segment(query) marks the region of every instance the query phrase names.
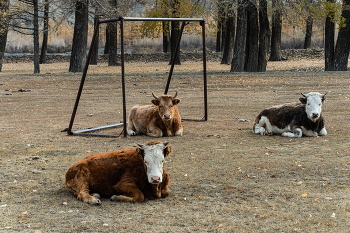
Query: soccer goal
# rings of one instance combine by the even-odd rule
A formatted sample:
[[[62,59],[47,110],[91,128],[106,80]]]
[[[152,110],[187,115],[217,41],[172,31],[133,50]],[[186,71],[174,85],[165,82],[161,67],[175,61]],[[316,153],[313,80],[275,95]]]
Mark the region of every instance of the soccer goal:
[[[126,96],[125,79],[124,52],[124,23],[128,21],[176,21],[181,22],[180,34],[176,46],[175,51],[172,55],[170,70],[168,76],[167,82],[165,87],[164,94],[167,94],[171,81],[175,63],[175,58],[177,54],[184,28],[188,23],[199,23],[202,29],[202,47],[203,75],[203,91],[204,89],[203,97],[204,117],[197,119],[191,119],[185,118],[182,120],[203,121],[207,121],[208,117],[207,92],[207,83],[206,60],[205,28],[205,20],[201,18],[149,18],[127,17],[117,17],[117,18],[98,20],[94,32],[83,72],[70,121],[69,126],[66,130],[69,135],[103,136],[106,137],[118,137],[122,135],[127,136],[127,129],[126,131],[127,123]],[[100,24],[108,23],[111,22],[116,22],[119,24],[120,28],[121,71],[122,101],[123,120],[119,123],[94,127],[72,131],[74,122],[85,82],[90,61],[92,55],[93,47],[96,43],[98,33]],[[93,132],[120,126],[123,126],[123,133],[119,135],[104,134],[98,133],[93,133]]]

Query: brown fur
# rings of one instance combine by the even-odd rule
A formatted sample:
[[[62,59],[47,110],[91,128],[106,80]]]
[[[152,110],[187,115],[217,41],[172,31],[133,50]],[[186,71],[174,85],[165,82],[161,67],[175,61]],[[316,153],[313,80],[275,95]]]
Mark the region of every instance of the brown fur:
[[[151,100],[154,105],[138,106],[133,106],[131,109],[129,114],[127,130],[129,135],[133,135],[142,134],[150,136],[158,137],[167,136],[182,136],[183,129],[181,121],[181,117],[177,105],[181,101],[176,96],[162,95],[160,96],[155,96],[155,99]]]
[[[170,180],[169,175],[163,167],[163,182],[158,184],[150,184],[147,179],[147,176],[143,159],[143,150],[138,147],[130,150],[121,150],[89,155],[72,165],[66,172],[66,189],[80,200],[92,204],[101,204],[98,196],[108,197],[116,201],[141,202],[147,199],[151,199],[164,198],[170,195],[170,191],[168,187]],[[173,148],[169,145],[164,148],[164,156],[167,156]],[[146,143],[146,145],[152,145],[160,143],[154,141]],[[92,193],[99,193],[97,194],[91,194]]]

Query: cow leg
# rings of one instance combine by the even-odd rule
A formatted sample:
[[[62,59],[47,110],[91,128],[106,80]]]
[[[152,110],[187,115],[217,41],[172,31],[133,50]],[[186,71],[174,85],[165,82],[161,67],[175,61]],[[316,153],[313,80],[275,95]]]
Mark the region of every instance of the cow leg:
[[[291,131],[293,132],[284,132],[280,135],[287,137],[295,137],[299,138],[302,137],[302,133],[303,133],[301,128],[297,127],[298,128],[295,128]]]
[[[93,196],[89,194],[89,185],[86,179],[88,171],[84,170],[80,170],[75,176],[70,179],[66,179],[66,187],[68,191],[69,191],[80,200],[87,203],[94,205],[100,205],[101,203],[100,198],[95,195],[93,195]]]
[[[320,132],[319,133],[320,136],[324,136],[327,135],[327,132],[325,128],[322,128]]]
[[[127,131],[128,135],[133,136],[137,135],[137,133],[133,123],[133,121],[130,117],[128,120],[127,129]]]
[[[182,128],[180,129],[175,132],[175,136],[182,136],[183,134],[183,129]]]
[[[161,129],[160,128],[153,125],[154,126],[150,126],[147,133],[148,136],[157,137],[162,137],[163,135],[163,133]]]
[[[122,193],[125,195],[113,195],[110,199],[111,201],[130,202],[140,202],[144,201],[144,194],[142,193],[134,182],[126,182],[124,178],[124,181],[122,178],[114,187],[114,188],[118,193]]]
[[[259,122],[254,125],[253,132],[257,134],[266,135],[272,135],[273,133],[271,124],[269,120],[266,116],[262,116],[259,121]]]

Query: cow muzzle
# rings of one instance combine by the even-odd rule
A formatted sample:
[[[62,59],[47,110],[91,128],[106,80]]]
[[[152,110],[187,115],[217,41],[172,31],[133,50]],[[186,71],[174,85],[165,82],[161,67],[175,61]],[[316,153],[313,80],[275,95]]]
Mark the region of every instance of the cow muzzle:
[[[171,120],[171,115],[169,114],[164,114],[163,116],[163,120]]]
[[[158,176],[152,176],[150,181],[152,181],[149,183],[156,184],[162,183],[161,182],[161,178]]]
[[[319,118],[319,114],[317,113],[312,113],[311,118],[311,120],[315,121]]]

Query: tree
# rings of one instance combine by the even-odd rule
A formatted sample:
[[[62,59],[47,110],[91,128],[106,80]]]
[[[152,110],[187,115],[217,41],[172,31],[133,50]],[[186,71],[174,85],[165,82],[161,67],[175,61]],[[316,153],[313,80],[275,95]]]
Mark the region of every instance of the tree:
[[[70,63],[69,72],[82,72],[84,63],[86,58],[87,39],[88,31],[88,0],[77,0],[75,10],[75,19],[73,39],[71,56]]]
[[[0,73],[2,70],[2,66],[5,49],[7,40],[7,36],[9,27],[9,22],[10,18],[9,11],[9,0],[0,0]]]
[[[217,23],[216,43],[216,52],[220,52],[223,51],[223,44],[224,30],[226,18],[226,14],[225,10],[227,6],[225,0],[218,0],[217,5],[218,10]]]
[[[223,53],[222,57],[221,64],[231,64],[231,63],[233,56],[234,41],[236,28],[236,15],[235,10],[233,6],[234,2],[232,2],[228,7],[227,14],[225,22],[225,33]]]
[[[267,55],[269,48],[269,39],[270,37],[269,24],[266,11],[267,9],[267,4],[266,0],[259,0],[259,10],[258,7],[257,0],[238,0],[237,17],[237,26],[234,53],[231,66],[231,72],[244,72],[242,71],[252,72],[265,71],[267,63]]]
[[[177,18],[196,17],[200,17],[203,13],[203,7],[201,6],[201,2],[206,2],[203,0],[194,1],[180,0],[154,0],[153,6],[146,11],[145,16],[151,18]],[[144,22],[141,28],[142,33],[142,37],[156,38],[161,36],[159,35],[163,35],[163,42],[168,43],[168,39],[164,37],[169,35],[169,28],[167,23],[161,23],[154,21],[148,21]],[[180,23],[172,21],[170,24],[170,47],[172,55],[174,51],[176,43],[179,37],[180,29]],[[175,63],[180,65],[180,60],[179,51],[178,51]],[[163,44],[163,51],[165,52],[168,48],[167,44]]]
[[[260,25],[259,36],[259,45],[258,66],[258,72],[262,72],[266,71],[267,63],[267,55],[269,51],[270,46],[271,31],[270,31],[268,15],[267,14],[267,1],[265,0],[259,0],[259,21]]]
[[[46,56],[48,43],[48,39],[49,21],[49,0],[45,0],[44,3],[44,21],[43,36],[41,52],[40,57],[40,62],[38,63],[42,64],[46,63]]]
[[[246,51],[247,29],[247,8],[248,0],[238,0],[237,15],[237,26],[235,42],[233,59],[232,60],[230,72],[243,72],[245,68],[246,55]]]
[[[278,61],[282,60],[281,53],[281,45],[282,25],[282,17],[281,0],[272,0],[273,11],[272,16],[272,24],[271,45],[271,49],[269,61]]]
[[[307,6],[306,6],[308,14],[306,20],[306,26],[305,33],[304,44],[303,48],[306,49],[310,48],[311,46],[311,41],[313,30],[312,31],[313,25],[313,18],[312,14],[310,10],[310,7],[312,3],[312,0],[307,0]]]
[[[337,41],[335,46],[334,59],[334,70],[337,71],[346,71],[347,69],[349,55],[350,49],[350,0],[343,0],[342,11],[342,18],[345,20],[340,29],[339,29]]]
[[[248,22],[247,27],[248,25],[247,32],[247,42],[249,46],[246,46],[246,54],[247,52],[246,58],[245,71],[250,72],[256,72],[258,68],[259,40],[259,34],[258,13],[256,0],[251,0],[248,2],[247,11],[248,16],[247,18]]]
[[[38,17],[39,19],[38,10],[38,0],[33,0],[34,12],[33,30],[34,44],[34,73],[40,73],[39,54],[39,32]]]
[[[335,29],[335,11],[332,7],[327,13],[326,19],[325,22],[325,71],[332,71],[334,68],[334,57]],[[333,5],[335,2],[335,0],[330,0],[325,3],[329,5]]]
[[[170,63],[171,65],[174,61],[174,64],[180,65],[181,64],[180,59],[180,46],[177,49],[176,47],[178,41],[180,37],[180,22],[178,21],[171,21],[171,32],[170,36],[171,54],[171,59]],[[179,10],[180,6],[180,1],[178,0],[171,0],[172,12],[172,14],[171,14],[173,18],[180,18],[180,14]],[[175,55],[176,52],[176,57]]]

